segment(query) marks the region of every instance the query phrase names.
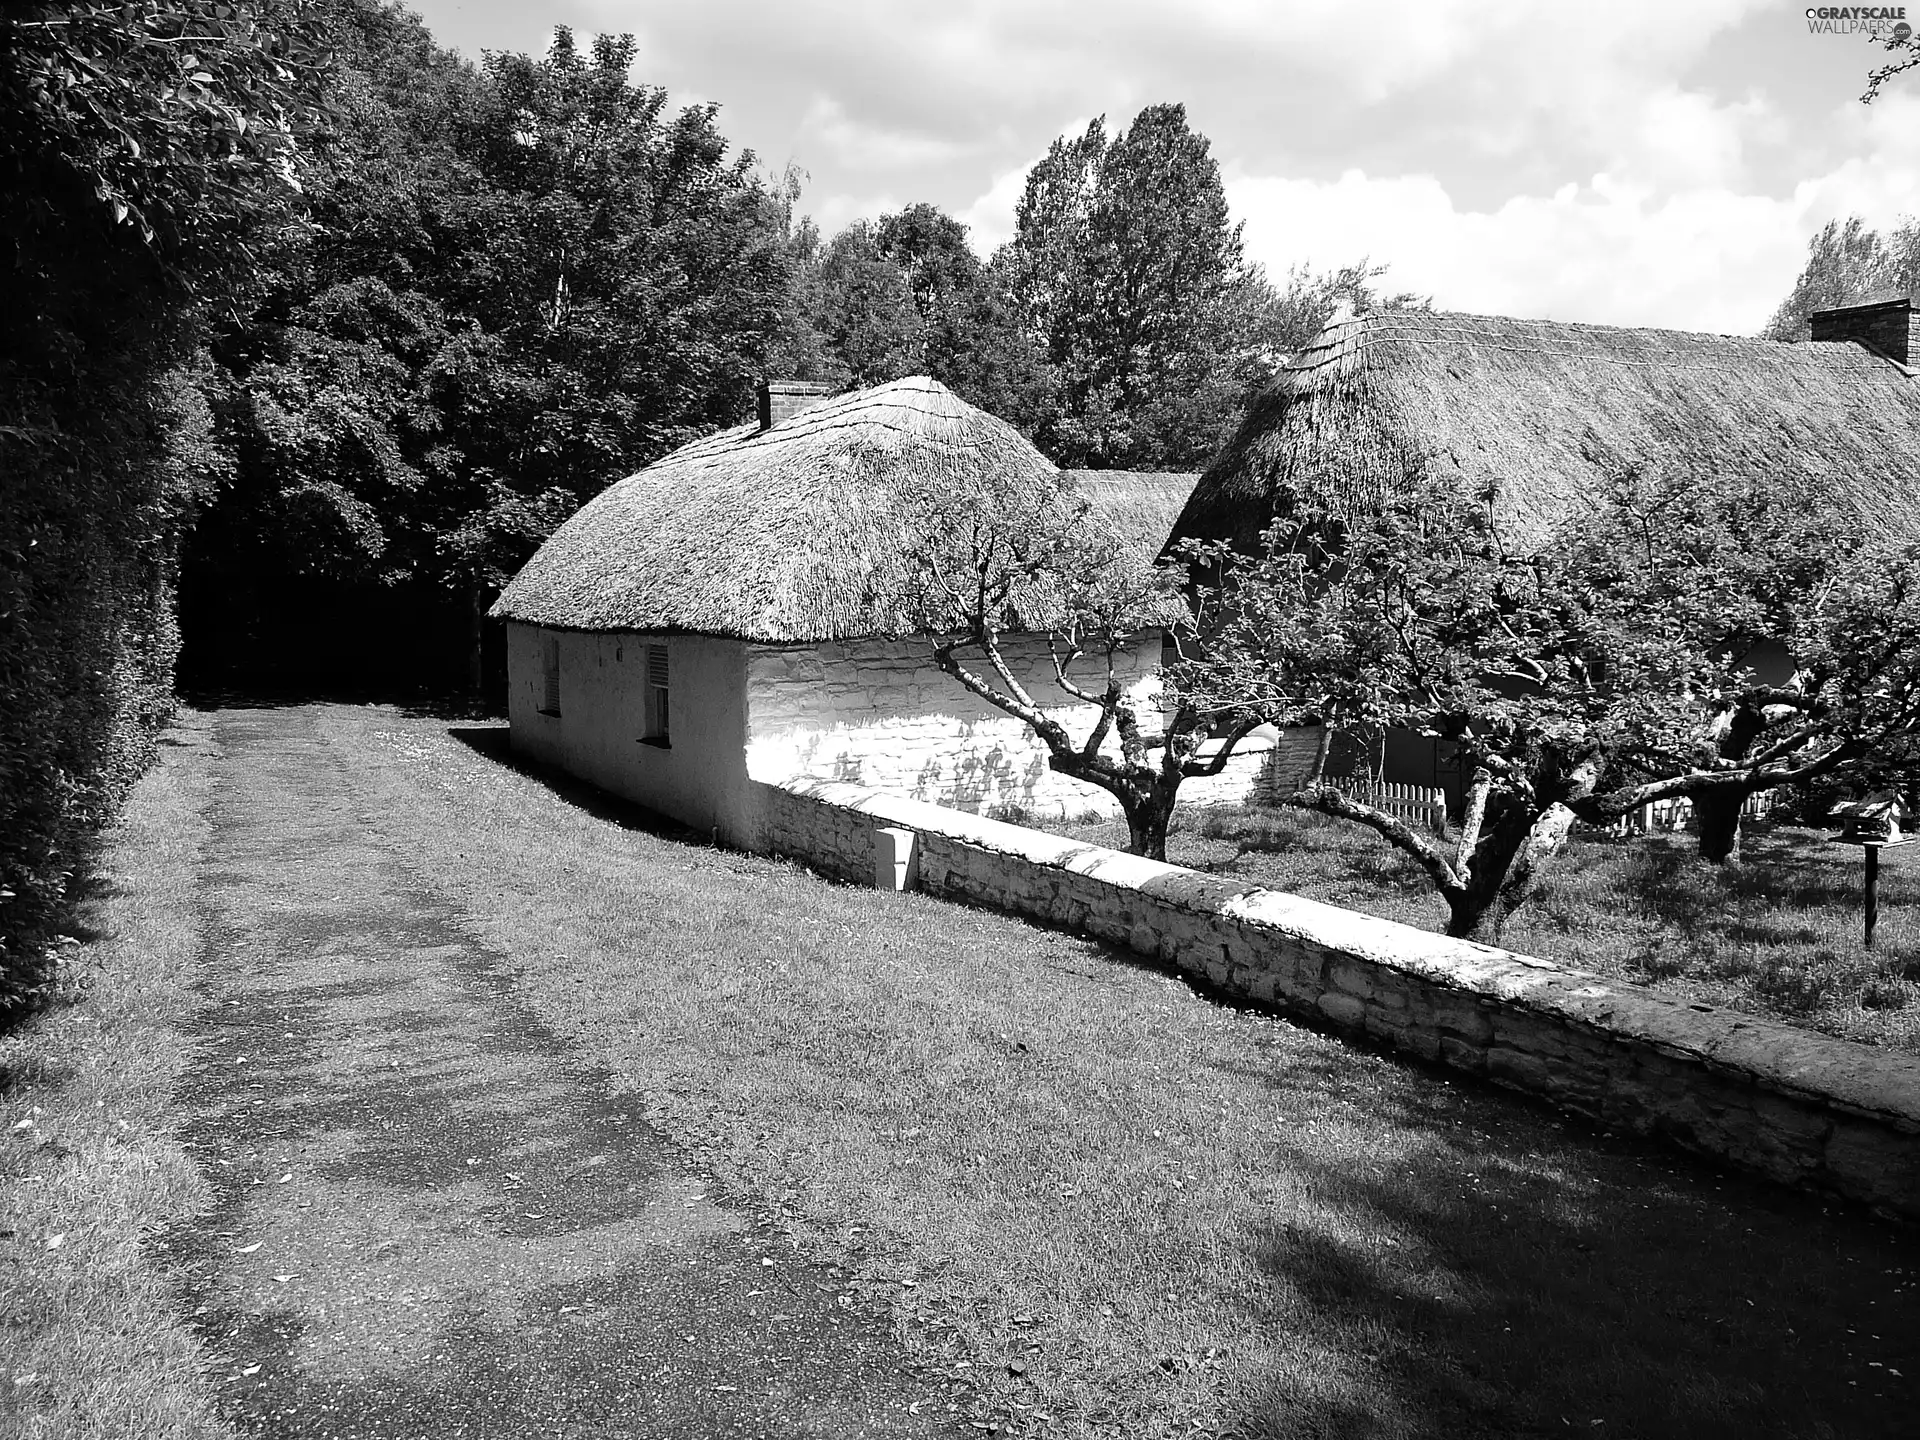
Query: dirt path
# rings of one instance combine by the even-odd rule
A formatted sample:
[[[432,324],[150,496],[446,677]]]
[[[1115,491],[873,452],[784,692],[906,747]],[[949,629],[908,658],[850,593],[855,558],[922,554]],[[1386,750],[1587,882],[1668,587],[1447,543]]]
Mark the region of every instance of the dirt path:
[[[208,1007],[195,1023],[201,1053],[181,1097],[191,1119],[185,1135],[220,1196],[215,1212],[172,1246],[208,1347],[221,1359],[227,1414],[246,1432],[273,1437],[487,1437],[916,1436],[942,1433],[884,1324],[855,1304],[840,1273],[801,1262],[783,1237],[712,1198],[705,1178],[512,997],[458,910],[421,885],[365,813],[307,711],[230,712],[217,718],[222,757],[204,887],[210,950]]]

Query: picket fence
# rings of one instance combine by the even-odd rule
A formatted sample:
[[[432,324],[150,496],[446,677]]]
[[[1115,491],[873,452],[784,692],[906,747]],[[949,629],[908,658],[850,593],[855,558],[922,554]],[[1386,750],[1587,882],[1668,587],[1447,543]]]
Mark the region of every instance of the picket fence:
[[[1440,836],[1447,831],[1447,803],[1445,789],[1401,783],[1345,779],[1334,779],[1327,782],[1349,797],[1404,820],[1424,825]]]
[[[1660,830],[1676,831],[1685,829],[1692,819],[1693,807],[1691,800],[1685,797],[1677,797],[1648,803],[1608,824],[1587,827],[1601,832],[1620,836],[1651,833]],[[1748,796],[1741,806],[1742,819],[1763,819],[1770,813],[1774,797],[1769,791]]]
[[[1447,835],[1448,817],[1445,789],[1392,782],[1375,782],[1363,779],[1333,779],[1327,782],[1348,796],[1407,821],[1427,827],[1437,835]],[[1690,798],[1679,797],[1650,802],[1608,824],[1582,827],[1601,833],[1621,836],[1683,830],[1691,823],[1693,808]],[[1764,819],[1770,812],[1774,798],[1769,792],[1749,796],[1741,807],[1744,819]]]

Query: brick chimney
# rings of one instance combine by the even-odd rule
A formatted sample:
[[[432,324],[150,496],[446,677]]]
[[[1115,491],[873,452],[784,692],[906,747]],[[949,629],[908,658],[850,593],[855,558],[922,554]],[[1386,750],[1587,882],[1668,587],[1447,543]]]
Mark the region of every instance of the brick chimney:
[[[769,380],[760,380],[757,389],[759,427],[764,432],[796,414],[822,402],[832,394],[832,387],[823,383],[792,380]]]
[[[1809,316],[1811,341],[1854,341],[1883,356],[1903,364],[1915,363],[1920,357],[1920,345],[1913,345],[1913,304],[1905,298],[1816,312]]]

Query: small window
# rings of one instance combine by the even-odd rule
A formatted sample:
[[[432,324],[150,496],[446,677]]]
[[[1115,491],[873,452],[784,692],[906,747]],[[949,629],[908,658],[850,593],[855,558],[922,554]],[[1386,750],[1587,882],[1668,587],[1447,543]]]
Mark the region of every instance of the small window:
[[[643,741],[663,747],[669,746],[669,687],[668,648],[663,645],[648,645],[646,649],[646,663]]]
[[[549,634],[543,637],[542,664],[542,696],[541,713],[557,716],[560,712],[560,675],[559,640],[557,635]]]

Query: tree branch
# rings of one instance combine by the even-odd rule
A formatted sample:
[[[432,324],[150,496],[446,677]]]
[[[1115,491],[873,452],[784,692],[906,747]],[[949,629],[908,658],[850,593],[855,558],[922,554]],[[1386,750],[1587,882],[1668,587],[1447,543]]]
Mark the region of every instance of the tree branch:
[[[1465,887],[1463,878],[1434,843],[1398,818],[1353,799],[1332,786],[1324,783],[1298,792],[1282,801],[1284,805],[1352,821],[1372,829],[1396,847],[1414,858],[1426,871],[1444,897],[1460,893]]]

